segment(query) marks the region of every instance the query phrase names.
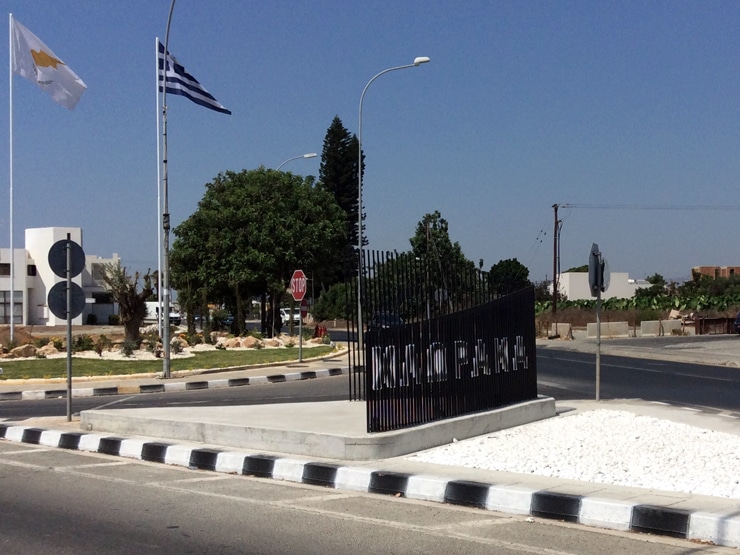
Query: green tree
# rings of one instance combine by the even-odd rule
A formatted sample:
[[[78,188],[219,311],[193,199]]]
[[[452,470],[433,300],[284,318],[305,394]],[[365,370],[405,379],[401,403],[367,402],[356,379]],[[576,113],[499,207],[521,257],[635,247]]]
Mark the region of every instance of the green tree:
[[[515,258],[512,259],[502,260],[492,266],[489,273],[489,276],[494,292],[501,295],[505,295],[519,290],[531,285],[529,278],[529,270]]]
[[[454,305],[465,304],[465,298],[468,292],[468,281],[467,276],[476,271],[474,262],[466,258],[459,243],[450,240],[448,223],[441,215],[439,211],[427,214],[417,224],[414,237],[409,238],[412,250],[408,255],[417,260],[423,269],[427,290],[423,293],[426,298],[435,300],[439,309],[452,310]]]
[[[348,299],[352,298],[349,293],[347,287],[356,288],[356,278],[354,281],[340,282],[330,287],[322,293],[313,308],[312,313],[314,317],[317,321],[334,319],[342,319],[347,317],[348,312],[356,311],[353,306],[348,308]]]
[[[252,297],[265,292],[270,298],[271,312],[263,327],[269,325],[273,333],[279,329],[279,309],[284,299],[293,271],[300,268],[311,277],[325,265],[330,266],[339,263],[335,245],[343,241],[346,233],[344,214],[330,194],[322,188],[314,186],[313,179],[261,167],[255,170],[222,173],[209,183],[195,213],[175,229],[171,270],[174,282],[181,286],[190,282],[196,295],[210,303],[224,306],[236,315],[235,324],[241,333],[247,304]]]
[[[202,214],[196,213],[177,228],[181,236],[175,239],[170,255],[170,263],[171,273],[169,283],[178,293],[178,301],[181,308],[186,313],[186,322],[189,334],[195,334],[195,316],[198,312],[201,316],[201,324],[205,335],[209,338],[210,322],[208,304],[208,294],[206,274],[200,257],[201,253],[206,252],[207,228],[203,228]]]
[[[333,195],[338,205],[346,215],[345,225],[346,227],[345,240],[335,246],[341,254],[341,263],[339,267],[331,268],[325,278],[328,285],[344,280],[351,276],[357,267],[358,221],[358,182],[359,178],[358,159],[358,138],[344,127],[340,118],[335,116],[325,135],[319,171],[319,185]],[[363,236],[363,245],[368,243]]]
[[[641,287],[636,290],[633,296],[634,305],[640,308],[650,307],[653,308],[661,307],[666,304],[668,293],[666,289],[666,281],[662,275],[655,273],[654,275],[646,277],[646,281],[651,284],[650,287]]]
[[[120,262],[105,264],[103,279],[108,289],[119,306],[119,312],[125,335],[125,341],[140,342],[140,327],[147,313],[146,300],[153,294],[154,290],[152,277],[149,271],[142,277],[137,271],[132,277],[128,274],[126,268],[121,267]],[[138,292],[138,285],[140,278],[142,282],[142,290]]]
[[[451,269],[474,268],[474,263],[466,258],[459,243],[450,241],[448,221],[441,217],[439,210],[431,214],[427,214],[417,224],[415,234],[410,240],[411,245],[414,256],[420,259],[429,259],[441,271],[446,266]]]

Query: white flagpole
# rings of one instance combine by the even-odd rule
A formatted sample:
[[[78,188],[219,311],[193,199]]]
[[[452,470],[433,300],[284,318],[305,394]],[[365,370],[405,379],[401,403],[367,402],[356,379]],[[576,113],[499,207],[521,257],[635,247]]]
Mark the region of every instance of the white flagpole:
[[[12,30],[13,16],[9,13],[9,184],[9,209],[10,213],[9,220],[10,260],[10,339],[11,345],[14,341],[14,255],[13,190],[13,67],[13,53]]]
[[[158,322],[158,335],[163,338],[162,297],[162,239],[161,235],[162,231],[162,214],[161,191],[161,168],[160,164],[161,158],[160,150],[161,146],[160,129],[159,85],[159,55],[158,50],[159,40],[157,36],[155,43],[155,83],[157,130],[157,258],[158,278],[157,289],[159,313],[157,316]]]

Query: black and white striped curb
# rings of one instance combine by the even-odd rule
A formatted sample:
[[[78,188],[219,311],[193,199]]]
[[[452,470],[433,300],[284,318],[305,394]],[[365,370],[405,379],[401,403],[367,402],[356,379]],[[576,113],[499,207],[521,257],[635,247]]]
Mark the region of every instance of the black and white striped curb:
[[[321,462],[315,462],[259,453],[250,454],[138,439],[133,439],[82,432],[65,432],[11,424],[0,424],[0,439],[57,448],[92,452],[190,468],[309,484],[343,490],[399,496],[419,500],[452,504],[512,514],[565,521],[589,526],[654,534],[707,542],[730,547],[740,547],[740,512],[716,513],[678,509],[654,505],[636,504],[626,501],[532,489],[519,485],[499,485],[463,480],[450,480],[430,475],[417,475]]]
[[[72,397],[85,397],[145,393],[179,392],[183,391],[224,388],[271,383],[278,383],[314,379],[341,375],[347,373],[349,369],[341,368],[328,369],[269,375],[264,376],[192,381],[164,381],[157,383],[129,386],[121,385],[117,386],[90,388],[72,388]],[[0,392],[0,401],[15,400],[35,400],[66,397],[67,393],[66,389],[42,389],[34,390],[7,392]]]

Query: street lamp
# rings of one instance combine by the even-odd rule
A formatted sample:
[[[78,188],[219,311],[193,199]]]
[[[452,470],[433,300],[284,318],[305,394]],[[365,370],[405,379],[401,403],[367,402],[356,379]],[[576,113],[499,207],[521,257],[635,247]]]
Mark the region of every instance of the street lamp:
[[[378,77],[389,72],[409,68],[416,67],[430,61],[429,57],[422,56],[415,58],[413,63],[405,65],[388,68],[378,73],[370,79],[363,89],[360,99],[359,106],[358,147],[358,255],[359,260],[358,265],[357,302],[358,349],[359,347],[358,359],[363,360],[360,355],[363,351],[362,328],[363,323],[362,316],[361,291],[361,285],[363,270],[363,259],[362,255],[363,245],[362,220],[363,220],[362,197],[362,110],[364,97],[366,92],[369,87]]]
[[[309,153],[293,157],[286,160],[279,165],[276,169],[276,171],[280,170],[280,168],[289,162],[300,158],[305,158],[305,159],[317,157],[317,153]]]

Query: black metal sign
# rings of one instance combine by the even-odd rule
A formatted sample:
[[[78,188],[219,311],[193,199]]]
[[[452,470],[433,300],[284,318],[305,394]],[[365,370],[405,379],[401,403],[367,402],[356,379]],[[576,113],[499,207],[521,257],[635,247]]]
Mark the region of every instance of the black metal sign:
[[[537,398],[536,347],[534,316],[534,290],[531,286],[508,295],[494,298],[485,273],[467,268],[430,271],[421,261],[395,256],[366,259],[366,270],[361,290],[367,328],[362,337],[363,351],[357,355],[350,378],[352,391],[367,401],[368,432],[386,431],[476,412]],[[357,375],[363,372],[364,379],[359,389]]]

